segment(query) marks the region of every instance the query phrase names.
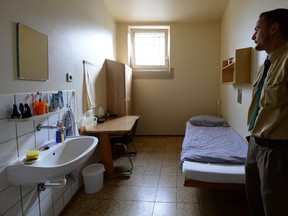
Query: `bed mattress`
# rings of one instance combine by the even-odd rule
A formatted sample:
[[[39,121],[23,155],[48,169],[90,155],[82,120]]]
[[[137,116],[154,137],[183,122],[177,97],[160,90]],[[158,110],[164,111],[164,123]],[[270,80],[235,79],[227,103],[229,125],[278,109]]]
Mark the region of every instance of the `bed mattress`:
[[[185,179],[191,179],[204,182],[217,183],[231,183],[244,184],[245,182],[245,172],[244,165],[223,164],[219,164],[205,163],[188,161],[184,161],[183,165],[182,166],[182,172],[185,177]]]
[[[186,180],[189,179],[205,182],[218,183],[232,183],[241,184],[245,183],[245,168],[244,168],[247,152],[247,142],[229,126],[221,127],[208,127],[194,126],[188,121],[186,125],[186,131],[182,146],[180,169],[184,175]]]

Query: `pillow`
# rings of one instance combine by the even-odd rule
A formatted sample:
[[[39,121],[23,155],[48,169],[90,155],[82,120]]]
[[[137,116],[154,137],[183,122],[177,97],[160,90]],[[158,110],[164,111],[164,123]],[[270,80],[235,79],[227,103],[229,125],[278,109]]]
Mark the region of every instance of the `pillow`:
[[[228,126],[226,122],[221,118],[216,116],[204,115],[198,115],[200,116],[195,116],[190,118],[190,123],[195,126],[200,126],[211,127]]]

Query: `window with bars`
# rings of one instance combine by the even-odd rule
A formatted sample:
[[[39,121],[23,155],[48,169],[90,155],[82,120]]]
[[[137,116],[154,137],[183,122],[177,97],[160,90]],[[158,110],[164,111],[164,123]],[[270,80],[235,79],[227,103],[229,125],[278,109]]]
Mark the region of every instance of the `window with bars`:
[[[162,71],[167,71],[169,68],[169,27],[167,26],[156,27],[142,26],[134,26],[129,28],[130,38],[130,60],[133,71],[150,71],[148,72],[155,71],[153,72]]]

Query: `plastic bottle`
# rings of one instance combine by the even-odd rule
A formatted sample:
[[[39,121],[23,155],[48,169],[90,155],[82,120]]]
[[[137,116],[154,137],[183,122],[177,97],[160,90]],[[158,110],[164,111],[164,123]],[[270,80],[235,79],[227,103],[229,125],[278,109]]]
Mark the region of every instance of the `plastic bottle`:
[[[56,143],[61,143],[62,141],[61,132],[62,131],[58,130],[56,132]]]
[[[85,113],[83,117],[84,127],[85,125],[85,130],[92,130],[95,126],[95,119],[94,114],[92,109],[91,109],[86,112]]]

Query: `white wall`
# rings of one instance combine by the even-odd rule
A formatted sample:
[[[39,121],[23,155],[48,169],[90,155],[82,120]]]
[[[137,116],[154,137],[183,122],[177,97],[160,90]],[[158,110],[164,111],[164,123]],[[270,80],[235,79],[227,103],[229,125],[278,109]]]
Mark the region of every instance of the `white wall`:
[[[258,17],[261,12],[281,7],[287,8],[287,0],[264,1],[262,0],[231,0],[222,18],[221,29],[221,59],[223,60],[235,55],[235,49],[247,47],[254,47],[254,43],[251,38],[254,32],[254,30]],[[247,114],[251,99],[251,85],[221,85],[220,96],[221,94],[222,108],[222,113],[225,120],[236,129],[237,132],[243,137],[248,136],[247,125]],[[252,60],[252,78],[253,80],[257,67],[262,63],[263,63],[266,56],[266,52],[258,52],[253,49]],[[243,99],[242,104],[237,103],[237,90],[241,88],[243,93],[242,97]]]
[[[66,100],[65,104],[69,104],[72,91],[65,91],[73,89],[77,92],[79,118],[82,114],[83,67],[82,60],[86,60],[97,65],[101,65],[105,58],[115,59],[116,53],[116,24],[101,0],[83,0],[79,1],[63,0],[1,0],[0,15],[0,29],[1,33],[0,46],[0,143],[0,216],[29,215],[58,215],[82,184],[81,180],[68,184],[64,188],[52,189],[47,189],[43,192],[38,193],[36,185],[28,186],[12,186],[7,182],[5,168],[10,162],[23,155],[27,150],[31,150],[48,140],[55,139],[55,131],[45,130],[39,132],[35,131],[35,125],[39,122],[33,121],[22,123],[14,123],[8,122],[8,118],[12,111],[13,103],[25,102],[24,96],[32,92],[64,90]],[[18,21],[48,36],[49,68],[49,80],[44,82],[16,80],[17,69],[16,36],[16,25]],[[43,123],[55,125],[57,121],[62,119],[62,114],[58,114],[39,120]],[[102,101],[106,98],[106,84],[99,83],[96,94]],[[75,81],[71,83],[66,82],[65,77],[66,72],[72,73]]]
[[[80,115],[82,110],[83,68],[82,60],[86,60],[97,65],[102,65],[105,58],[115,59],[116,53],[116,25],[114,20],[101,0],[84,0],[80,1],[60,0],[44,0],[40,1],[36,0],[1,0],[0,15],[1,13],[0,26],[1,31],[0,50],[0,70],[1,74],[0,85],[0,93],[12,93],[32,91],[44,91],[62,89],[74,89],[78,95]],[[48,36],[49,68],[49,81],[43,82],[17,80],[16,24],[18,22],[22,23]],[[68,72],[73,74],[74,78],[74,82],[68,83],[65,76]],[[102,89],[106,91],[106,84]]]
[[[220,65],[220,23],[211,23],[207,24],[174,24],[170,25],[171,35],[171,67],[174,68],[174,79],[133,79],[133,96],[134,113],[141,115],[139,126],[137,132],[138,134],[183,135],[185,130],[185,126],[186,122],[191,116],[199,114],[206,114],[217,115],[217,101],[219,97],[220,79],[219,75]],[[128,64],[127,43],[127,29],[128,24],[117,24],[117,59],[124,63]]]

